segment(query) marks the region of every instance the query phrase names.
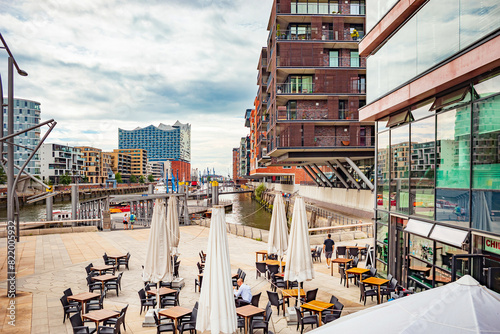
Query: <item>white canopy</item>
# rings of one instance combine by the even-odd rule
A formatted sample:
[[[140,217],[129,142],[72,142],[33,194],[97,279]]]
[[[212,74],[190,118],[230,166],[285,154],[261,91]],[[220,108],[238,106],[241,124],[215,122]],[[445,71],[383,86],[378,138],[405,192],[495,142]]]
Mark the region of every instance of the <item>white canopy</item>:
[[[165,221],[165,204],[164,200],[156,199],[153,211],[152,219],[147,249],[146,260],[143,272],[143,280],[155,283],[162,281],[172,281],[172,268],[169,238],[167,232],[167,227]]]
[[[169,234],[170,245],[172,249],[172,253],[176,254],[180,236],[178,216],[177,207],[177,200],[175,196],[170,196],[168,203],[166,220],[167,230]]]
[[[237,319],[231,275],[230,261],[228,243],[226,232],[225,212],[223,206],[218,205],[213,207],[208,242],[202,288],[199,302],[196,326],[196,329],[201,332],[208,331],[212,333],[234,333],[237,328]]]
[[[286,214],[282,196],[276,193],[273,205],[273,210],[270,225],[268,244],[268,254],[276,254],[281,257],[282,257],[287,250],[288,244],[288,230]]]
[[[313,331],[315,333],[339,333],[343,332],[356,333],[360,332],[381,333],[434,333],[445,334],[474,333],[500,333],[500,294],[481,286],[475,279],[467,275],[457,281],[444,286],[432,289],[372,307],[347,316],[344,316]]]
[[[295,201],[290,233],[289,237],[286,268],[284,278],[285,280],[302,282],[304,281],[313,279],[314,275],[309,238],[307,217],[305,203],[302,197],[297,197]]]

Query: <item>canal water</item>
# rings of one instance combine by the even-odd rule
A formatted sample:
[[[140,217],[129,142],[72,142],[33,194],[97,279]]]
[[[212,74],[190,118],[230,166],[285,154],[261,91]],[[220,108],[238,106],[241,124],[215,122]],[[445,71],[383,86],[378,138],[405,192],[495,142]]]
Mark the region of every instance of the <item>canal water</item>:
[[[241,224],[257,228],[268,230],[272,214],[267,211],[257,202],[251,199],[251,193],[243,193],[241,194],[237,194],[221,195],[219,199],[233,201],[233,211],[226,214],[226,221],[229,223]],[[41,205],[35,205],[22,207],[20,211],[20,222],[28,222],[39,221],[46,218],[45,204]],[[53,204],[53,210],[70,211],[71,209],[71,202],[58,202]],[[0,209],[0,221],[6,221],[6,209]]]

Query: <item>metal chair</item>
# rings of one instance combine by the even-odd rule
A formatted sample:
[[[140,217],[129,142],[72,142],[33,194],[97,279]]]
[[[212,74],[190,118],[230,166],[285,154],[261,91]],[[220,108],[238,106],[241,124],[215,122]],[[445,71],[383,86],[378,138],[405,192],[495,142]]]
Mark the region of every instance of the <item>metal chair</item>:
[[[312,315],[304,315],[300,308],[296,307],[295,308],[297,316],[297,331],[299,328],[299,324],[301,327],[301,334],[303,333],[305,324],[306,325],[311,325],[313,329],[315,323],[318,328],[319,326],[319,319],[317,315],[316,314]]]
[[[73,329],[73,334],[91,334],[95,332],[97,330],[94,328],[90,329],[88,326],[84,326],[82,319],[80,315],[81,314],[75,314],[69,318]]]

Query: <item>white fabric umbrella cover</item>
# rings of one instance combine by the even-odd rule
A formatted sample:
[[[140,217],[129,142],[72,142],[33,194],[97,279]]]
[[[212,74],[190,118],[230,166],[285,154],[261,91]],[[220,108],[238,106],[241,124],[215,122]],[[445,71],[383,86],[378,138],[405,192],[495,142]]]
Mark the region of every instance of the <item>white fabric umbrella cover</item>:
[[[170,196],[168,203],[167,211],[166,216],[166,220],[167,230],[169,234],[170,245],[172,249],[172,254],[177,254],[177,248],[179,244],[180,235],[179,226],[178,214],[177,209],[177,200],[175,196]]]
[[[276,194],[275,199],[273,205],[273,210],[270,225],[268,244],[268,254],[276,254],[281,257],[284,255],[287,250],[288,246],[288,230],[287,221],[283,199],[280,194]]]

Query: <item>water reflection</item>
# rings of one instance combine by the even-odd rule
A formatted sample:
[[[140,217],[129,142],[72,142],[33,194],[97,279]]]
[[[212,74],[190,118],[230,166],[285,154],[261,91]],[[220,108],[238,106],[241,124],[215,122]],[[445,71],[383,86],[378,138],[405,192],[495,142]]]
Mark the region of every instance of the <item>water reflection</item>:
[[[220,196],[220,200],[228,200],[233,201],[233,212],[226,214],[226,222],[231,223],[240,224],[262,229],[269,230],[269,226],[271,218],[271,213],[265,210],[258,202],[251,199],[251,193],[244,193],[242,194],[233,194]]]

